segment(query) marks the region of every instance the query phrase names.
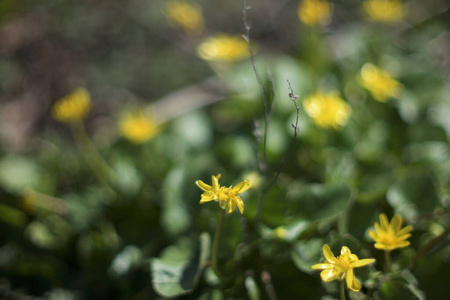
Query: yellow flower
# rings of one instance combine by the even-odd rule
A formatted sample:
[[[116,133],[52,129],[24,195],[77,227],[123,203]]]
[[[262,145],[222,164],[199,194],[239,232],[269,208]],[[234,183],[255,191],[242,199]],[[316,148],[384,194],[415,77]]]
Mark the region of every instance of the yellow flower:
[[[339,97],[337,91],[331,91],[333,92],[326,93],[318,92],[307,97],[303,102],[303,106],[307,114],[313,119],[314,123],[321,127],[339,129],[346,124],[349,118],[351,111],[351,106]]]
[[[208,38],[198,46],[197,51],[199,57],[205,60],[212,61],[236,61],[241,60],[249,56],[249,47],[247,42],[240,36],[230,36],[226,34],[220,34],[216,36]]]
[[[322,0],[303,0],[300,4],[297,11],[298,17],[304,24],[311,26],[321,25],[325,25],[329,23],[331,18],[332,12],[332,5],[328,1]]]
[[[204,28],[204,21],[201,8],[195,4],[191,4],[185,1],[168,1],[166,8],[166,15],[169,22],[174,26],[180,27],[184,29],[187,33],[192,34],[198,34],[202,32]]]
[[[52,110],[52,114],[53,118],[60,122],[67,123],[71,123],[80,121],[84,119],[90,110],[91,106],[90,96],[88,91],[83,88],[78,88],[55,103]]]
[[[221,208],[224,209],[228,209],[228,213],[231,213],[236,210],[236,205],[242,214],[244,210],[244,204],[242,198],[237,195],[241,194],[251,187],[249,180],[245,180],[241,182],[233,188],[232,186],[228,187],[222,186],[221,187],[218,181],[221,176],[220,174],[216,176],[212,176],[212,186],[209,185],[200,180],[196,181],[197,186],[205,192],[201,196],[200,204],[211,201],[218,201]]]
[[[361,288],[361,284],[356,280],[353,269],[356,268],[362,267],[375,262],[375,259],[360,259],[354,254],[352,254],[349,248],[345,246],[342,246],[340,256],[335,257],[330,248],[327,244],[323,244],[323,253],[326,260],[326,263],[316,264],[310,267],[315,270],[323,270],[320,274],[322,281],[329,282],[335,280],[341,280],[345,279],[347,287],[353,291],[359,291]]]
[[[386,215],[383,213],[379,215],[380,223],[375,222],[375,231],[371,229],[368,232],[372,239],[376,242],[374,246],[378,249],[388,251],[409,246],[410,242],[405,240],[412,236],[409,232],[413,229],[411,225],[401,228],[403,222],[403,218],[399,215],[395,215],[392,219],[390,223],[389,222]]]
[[[375,100],[382,102],[386,102],[390,97],[397,97],[402,89],[402,85],[397,81],[390,76],[387,72],[381,69],[370,63],[367,63],[362,67],[360,76],[358,78],[360,85],[367,89],[371,94]]]
[[[363,9],[368,19],[377,22],[386,23],[390,23],[402,20],[406,13],[406,9],[400,0],[368,0],[363,3]]]
[[[273,231],[275,235],[278,239],[283,240],[286,236],[287,231],[285,227],[284,226],[280,226],[273,230]]]
[[[159,131],[159,129],[155,123],[154,120],[144,114],[141,110],[136,112],[127,112],[123,114],[119,121],[119,130],[122,136],[134,143],[138,144],[143,143],[147,141],[156,135]]]

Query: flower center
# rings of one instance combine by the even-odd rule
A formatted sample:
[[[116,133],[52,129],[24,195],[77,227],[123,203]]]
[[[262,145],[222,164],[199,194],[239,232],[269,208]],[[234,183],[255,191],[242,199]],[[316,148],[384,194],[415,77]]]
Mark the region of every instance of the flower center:
[[[228,201],[236,195],[232,189],[232,188],[222,186],[217,192],[217,197],[219,201]]]

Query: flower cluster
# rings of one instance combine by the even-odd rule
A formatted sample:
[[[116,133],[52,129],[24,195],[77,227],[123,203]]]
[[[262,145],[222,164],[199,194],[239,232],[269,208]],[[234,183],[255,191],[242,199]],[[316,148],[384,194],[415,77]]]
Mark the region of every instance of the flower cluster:
[[[360,75],[358,78],[358,82],[371,93],[372,97],[376,100],[381,102],[385,102],[391,97],[397,97],[400,93],[402,86],[399,82],[394,79],[385,71],[370,63],[366,63],[361,70]]]
[[[400,0],[366,0],[363,4],[363,9],[368,19],[376,22],[385,23],[391,23],[399,21],[403,19],[406,13],[406,9]]]
[[[332,4],[325,0],[303,0],[300,4],[297,11],[298,17],[302,23],[310,26],[325,25],[329,23],[331,19],[332,11]]]
[[[134,143],[138,144],[143,143],[147,141],[156,135],[159,131],[159,129],[156,125],[153,119],[147,116],[141,111],[135,112],[127,112],[122,115],[119,121],[119,130],[122,136]]]
[[[89,112],[91,107],[91,102],[89,93],[86,89],[82,88],[78,88],[55,103],[52,110],[52,114],[53,118],[60,122],[67,123],[79,122],[85,118]]]
[[[225,34],[220,34],[216,36],[208,38],[198,46],[197,51],[199,57],[205,60],[212,61],[222,61],[229,62],[241,60],[249,56],[249,47],[247,42],[240,36],[232,36]]]
[[[307,114],[313,119],[314,123],[323,128],[330,128],[339,129],[347,123],[351,112],[351,108],[349,104],[339,97],[337,91],[327,93],[317,92],[307,97],[303,102],[303,106]]]
[[[344,245],[341,249],[340,256],[335,257],[330,248],[326,243],[323,247],[323,254],[327,262],[313,265],[311,268],[315,270],[323,270],[320,274],[322,280],[326,282],[337,280],[341,280],[345,279],[348,288],[354,291],[359,291],[361,288],[361,283],[356,280],[354,273],[354,268],[358,268],[374,263],[376,259],[359,259],[357,255],[351,253],[350,249]]]
[[[228,213],[231,213],[235,211],[237,206],[242,215],[244,211],[244,204],[242,198],[238,195],[244,192],[251,187],[249,180],[245,180],[241,182],[233,188],[231,185],[230,187],[220,186],[219,180],[221,176],[219,173],[217,176],[212,176],[212,186],[209,185],[200,180],[196,181],[196,185],[205,192],[201,196],[200,204],[211,201],[218,201],[221,208],[224,209],[228,209]]]
[[[183,28],[188,34],[198,34],[202,32],[204,28],[204,21],[202,12],[201,7],[195,4],[191,4],[185,1],[168,1],[166,8],[166,15],[169,23],[175,26]]]

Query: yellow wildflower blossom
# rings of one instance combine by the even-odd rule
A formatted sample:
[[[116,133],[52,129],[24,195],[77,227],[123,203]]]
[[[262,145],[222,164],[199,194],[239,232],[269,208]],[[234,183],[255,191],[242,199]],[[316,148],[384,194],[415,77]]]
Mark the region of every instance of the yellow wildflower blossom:
[[[243,37],[239,36],[230,36],[226,34],[220,34],[216,36],[208,38],[198,46],[197,51],[199,57],[205,60],[212,61],[236,61],[241,60],[249,56],[249,47],[247,41],[245,41]]]
[[[197,186],[205,192],[201,196],[200,204],[211,201],[218,201],[221,208],[224,209],[228,209],[228,213],[231,213],[235,211],[237,206],[242,215],[244,211],[244,204],[242,198],[238,195],[244,192],[251,187],[249,180],[245,180],[241,182],[233,188],[232,186],[228,187],[222,186],[221,187],[218,181],[221,177],[221,173],[216,176],[212,176],[212,186],[209,185],[200,180],[196,181]]]
[[[275,235],[278,239],[283,240],[286,236],[287,231],[285,227],[284,226],[280,226],[273,230],[273,231]]]
[[[371,229],[368,232],[372,239],[376,242],[374,246],[378,249],[388,251],[409,246],[410,242],[406,240],[412,235],[409,233],[413,228],[411,225],[401,228],[403,222],[403,218],[399,215],[395,215],[389,224],[387,216],[383,213],[379,215],[380,223],[375,222],[375,231]]]
[[[345,278],[346,283],[348,288],[353,291],[359,291],[361,288],[361,283],[356,280],[353,269],[356,268],[362,267],[375,262],[375,259],[360,259],[354,254],[352,254],[349,248],[344,245],[341,249],[340,256],[335,257],[330,248],[327,244],[323,244],[323,254],[327,262],[313,265],[311,268],[315,270],[323,270],[320,274],[322,281],[329,282],[335,280],[342,280]]]
[[[363,3],[363,9],[368,19],[376,22],[387,23],[391,23],[399,21],[403,19],[406,14],[406,8],[400,0],[368,0]]]
[[[168,1],[166,8],[166,15],[169,22],[171,24],[174,26],[183,28],[187,33],[192,34],[198,34],[202,32],[204,28],[204,21],[202,12],[201,7],[195,4],[191,4],[185,1]]]
[[[339,129],[346,124],[349,118],[351,111],[350,105],[340,98],[337,91],[333,91],[328,93],[317,92],[307,97],[303,102],[303,106],[307,114],[313,119],[314,123],[323,128],[330,128]]]
[[[119,130],[122,136],[134,143],[138,144],[143,143],[147,141],[153,137],[159,132],[159,128],[155,123],[153,119],[147,116],[141,111],[135,112],[127,112],[122,115],[119,121]]]
[[[311,26],[321,25],[325,25],[329,23],[331,19],[332,11],[332,5],[328,1],[322,0],[303,0],[300,4],[297,11],[298,17],[304,24]]]
[[[91,102],[89,93],[86,89],[82,88],[78,88],[55,103],[52,110],[52,114],[53,118],[60,122],[67,123],[71,123],[80,121],[84,119],[90,110],[91,106]]]
[[[402,87],[401,83],[392,78],[387,72],[381,69],[370,63],[367,63],[362,67],[360,76],[358,78],[360,85],[367,89],[371,94],[375,100],[382,102],[386,102],[390,97],[398,97]]]

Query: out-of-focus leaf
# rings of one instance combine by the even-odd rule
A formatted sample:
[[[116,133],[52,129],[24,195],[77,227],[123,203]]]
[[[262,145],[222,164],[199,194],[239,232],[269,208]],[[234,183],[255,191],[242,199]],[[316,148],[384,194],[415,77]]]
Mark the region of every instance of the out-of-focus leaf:
[[[163,197],[164,201],[162,202],[163,208],[161,221],[164,229],[166,229],[169,234],[176,235],[188,229],[191,219],[190,215],[188,213],[185,205],[183,184],[185,179],[186,173],[183,169],[178,168],[171,171],[167,176],[163,184],[162,191],[163,189]]]
[[[119,190],[130,196],[135,195],[139,190],[142,184],[142,180],[139,174],[134,166],[129,162],[125,160],[120,160],[113,166],[117,174],[117,182]]]
[[[289,191],[287,197],[294,203],[298,203],[299,210],[298,215],[308,220],[315,221],[332,218],[338,215],[345,209],[350,198],[350,189],[345,186],[329,186],[318,184],[311,184],[309,185],[297,186],[296,188]]]
[[[391,186],[388,191],[386,196],[389,204],[393,206],[395,210],[407,218],[411,218],[418,215],[420,213],[432,212],[439,203],[437,192],[431,175],[425,171],[420,172],[415,170],[414,172],[410,172]]]
[[[204,149],[209,146],[212,139],[212,125],[208,117],[204,112],[198,111],[193,111],[181,117],[174,121],[173,126],[174,130],[177,134],[178,138],[182,140],[193,148],[198,149]]]
[[[34,161],[23,156],[11,155],[4,157],[0,159],[0,185],[9,191],[21,194],[28,188],[37,188],[39,184],[42,173],[38,166]]]
[[[204,294],[197,299],[201,300],[223,300],[224,298],[220,290],[215,290],[217,289],[213,290]]]
[[[383,282],[380,287],[379,298],[383,300],[395,300],[399,299],[410,300],[424,300],[425,298],[424,294],[414,286],[408,283],[404,280],[398,279],[391,279]]]
[[[65,244],[70,236],[71,229],[69,224],[65,220],[60,217],[56,215],[52,215],[45,218],[45,222],[43,222],[38,220],[34,221],[27,226],[25,233],[26,235],[31,241],[34,244],[38,247],[45,249],[55,249],[60,248],[65,246]]]
[[[324,243],[322,239],[315,238],[307,241],[302,240],[295,244],[293,248],[290,252],[291,258],[296,266],[302,271],[307,273],[311,273],[314,271],[310,268],[314,264],[320,263],[323,256],[322,253],[322,248]]]
[[[258,286],[256,282],[253,277],[249,276],[245,278],[245,285],[249,299],[252,300],[259,300],[260,298],[260,294]]]
[[[17,227],[22,227],[25,225],[26,219],[26,215],[21,211],[12,207],[6,205],[0,204],[0,220],[10,225]]]
[[[200,244],[198,250],[194,250],[194,245],[188,240],[182,240],[176,245],[170,246],[165,249],[159,258],[154,258],[151,263],[152,283],[153,287],[158,294],[165,297],[173,297],[189,293],[194,289],[204,268],[209,257],[210,249],[210,238],[208,234],[204,233],[200,237]]]
[[[110,274],[111,274],[115,277],[119,277],[124,275],[128,273],[130,269],[136,266],[141,262],[142,256],[140,249],[135,246],[131,245],[128,246],[114,258],[109,269]]]

